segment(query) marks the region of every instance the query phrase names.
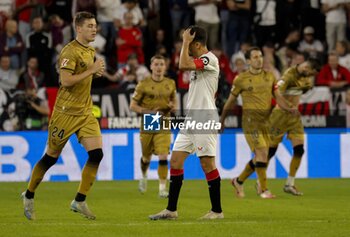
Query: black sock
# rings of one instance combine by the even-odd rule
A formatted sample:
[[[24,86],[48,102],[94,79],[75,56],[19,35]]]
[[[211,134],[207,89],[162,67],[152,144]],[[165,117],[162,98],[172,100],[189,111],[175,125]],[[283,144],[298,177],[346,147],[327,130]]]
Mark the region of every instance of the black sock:
[[[75,200],[75,201],[80,202],[81,202],[85,201],[86,197],[87,196],[78,192],[76,195]]]
[[[239,180],[239,178],[238,176],[236,180],[238,184],[242,185],[244,182]]]
[[[28,199],[33,199],[34,198],[34,194],[36,193],[32,192],[28,191],[30,190],[26,190],[25,197]]]
[[[209,181],[208,180],[209,191],[212,207],[211,211],[218,213],[221,213],[222,211],[221,205],[220,188],[220,181],[221,181],[220,177],[217,178],[213,180]]]
[[[179,195],[183,180],[183,174],[179,175],[173,176],[170,176],[169,194],[168,199],[168,205],[166,209],[170,211],[176,211],[177,209],[177,204]]]

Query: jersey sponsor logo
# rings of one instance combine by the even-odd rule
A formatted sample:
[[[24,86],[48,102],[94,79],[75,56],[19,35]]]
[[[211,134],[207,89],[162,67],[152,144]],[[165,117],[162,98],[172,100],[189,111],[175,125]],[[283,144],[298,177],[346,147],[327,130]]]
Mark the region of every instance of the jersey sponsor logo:
[[[204,65],[208,65],[209,63],[209,58],[205,56],[204,56],[200,58],[202,61]]]
[[[63,58],[61,64],[61,68],[66,67],[69,61],[69,59],[65,58]]]

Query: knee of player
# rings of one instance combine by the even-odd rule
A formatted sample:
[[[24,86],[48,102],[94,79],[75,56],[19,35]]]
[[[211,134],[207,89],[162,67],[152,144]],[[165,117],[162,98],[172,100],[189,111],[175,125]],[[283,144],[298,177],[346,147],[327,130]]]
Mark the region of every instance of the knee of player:
[[[212,158],[207,159],[203,158],[200,158],[200,162],[202,169],[205,173],[209,172],[215,169],[216,169],[215,163],[213,161],[212,163]]]
[[[151,160],[152,155],[142,155],[141,159],[144,164],[149,164]]]
[[[180,164],[179,160],[175,159],[170,159],[170,167],[173,169],[181,169],[183,168],[181,162]]]
[[[88,162],[96,164],[99,164],[101,161],[103,157],[103,152],[101,148],[97,148],[99,149],[95,149],[88,152],[89,155]]]
[[[42,164],[48,168],[49,168],[55,164],[57,162],[58,158],[50,156],[51,155],[46,154],[42,157],[41,162]]]
[[[304,145],[302,144],[298,145],[297,144],[294,148],[293,146],[293,153],[294,157],[298,157],[301,158],[303,156],[304,152]]]
[[[159,166],[168,166],[168,160],[159,160],[158,162]]]

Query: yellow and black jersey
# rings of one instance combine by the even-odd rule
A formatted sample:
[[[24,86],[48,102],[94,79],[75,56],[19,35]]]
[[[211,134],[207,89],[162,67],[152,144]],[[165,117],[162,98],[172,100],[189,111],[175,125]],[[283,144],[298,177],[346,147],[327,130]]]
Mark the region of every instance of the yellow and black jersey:
[[[274,90],[277,89],[277,82],[275,78],[272,73],[264,71],[258,74],[252,74],[249,70],[238,75],[236,79],[235,79],[230,93],[237,97],[241,93],[243,104],[242,106],[243,110],[243,121],[247,120],[252,121],[259,121],[257,122],[267,121],[268,118],[271,112],[271,104]]]
[[[297,70],[296,66],[295,66],[286,70],[282,77],[278,82],[278,86],[280,91],[282,95],[300,95],[306,92],[312,88],[313,86],[313,82],[312,77],[305,77],[299,74]]]
[[[70,87],[64,87],[60,86],[56,100],[55,107],[56,111],[71,115],[86,115],[91,113],[92,109],[92,102],[90,93],[93,76],[94,75],[90,75],[89,77]],[[65,46],[62,50],[60,54],[58,63],[59,71],[65,70],[70,72],[74,75],[75,74],[80,74],[87,70],[90,65],[94,63],[95,51],[93,47],[83,45],[77,41],[73,40]]]
[[[143,80],[139,82],[136,88],[132,98],[134,100],[142,107],[152,110],[157,108],[163,112],[169,110],[169,102],[174,100],[176,96],[176,86],[174,80],[165,77],[160,81],[156,81],[151,78],[152,77],[148,77]]]

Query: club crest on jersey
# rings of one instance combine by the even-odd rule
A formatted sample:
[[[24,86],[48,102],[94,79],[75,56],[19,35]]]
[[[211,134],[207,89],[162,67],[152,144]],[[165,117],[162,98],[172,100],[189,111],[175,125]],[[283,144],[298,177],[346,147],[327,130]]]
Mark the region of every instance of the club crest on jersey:
[[[87,65],[83,62],[81,62],[79,63],[81,67],[85,67]]]
[[[201,59],[204,65],[208,65],[209,63],[209,58],[205,56],[201,57]]]
[[[63,58],[61,62],[61,67],[66,67],[69,61],[69,59],[65,58]]]

